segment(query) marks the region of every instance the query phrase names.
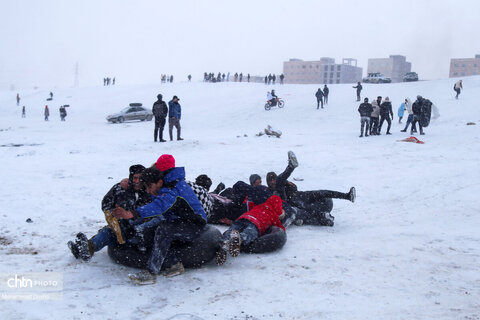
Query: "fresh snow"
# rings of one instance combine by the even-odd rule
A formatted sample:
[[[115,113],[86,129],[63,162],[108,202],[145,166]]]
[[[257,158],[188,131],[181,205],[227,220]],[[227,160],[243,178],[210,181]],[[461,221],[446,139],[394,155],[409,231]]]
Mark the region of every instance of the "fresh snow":
[[[361,97],[389,96],[393,103],[394,117],[391,136],[376,136],[359,139],[360,121],[352,85],[330,85],[329,105],[317,111],[315,95],[318,85],[267,85],[250,83],[179,83],[145,86],[120,86],[55,89],[53,101],[45,101],[51,89],[20,91],[21,105],[16,107],[15,92],[0,92],[0,172],[4,182],[0,190],[0,273],[63,272],[63,299],[58,301],[0,301],[0,319],[208,319],[480,319],[480,201],[480,106],[480,77],[464,78],[464,89],[458,101],[454,99],[453,79],[392,84],[365,84]],[[287,229],[288,241],[282,250],[269,254],[242,254],[219,267],[212,262],[174,278],[159,277],[155,286],[133,286],[126,275],[136,270],[112,263],[104,249],[88,263],[75,260],[65,244],[81,231],[92,237],[105,224],[100,205],[102,198],[112,185],[128,175],[128,166],[138,163],[149,166],[163,153],[175,155],[177,166],[184,166],[189,180],[203,173],[209,174],[215,185],[222,182],[229,186],[239,180],[247,181],[250,174],[259,173],[264,181],[267,171],[280,172],[285,168],[289,149],[296,153],[300,165],[292,175],[300,190],[330,189],[347,192],[352,185],[357,189],[357,202],[334,200],[335,227],[292,226]],[[141,102],[149,109],[160,92],[166,101],[178,94],[182,108],[182,135],[185,141],[153,143],[153,122],[106,123],[105,117],[120,110],[132,102]],[[435,103],[442,115],[425,128],[424,145],[398,141],[411,135],[401,132],[407,117],[398,125],[397,109],[406,96],[414,100],[418,93]],[[267,91],[273,88],[287,105],[282,109],[263,110]],[[255,135],[268,125],[283,131],[281,138]],[[58,107],[68,103],[66,122],[60,122]],[[44,104],[50,107],[50,122],[43,121]],[[26,108],[26,118],[20,118],[23,104]]]

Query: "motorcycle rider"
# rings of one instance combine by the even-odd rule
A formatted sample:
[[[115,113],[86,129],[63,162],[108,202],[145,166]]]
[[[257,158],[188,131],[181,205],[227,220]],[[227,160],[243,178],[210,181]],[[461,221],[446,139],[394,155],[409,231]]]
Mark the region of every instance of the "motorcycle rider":
[[[272,88],[271,92],[267,92],[267,97],[270,104],[270,105],[275,106],[277,102],[278,97],[275,94],[275,92]]]

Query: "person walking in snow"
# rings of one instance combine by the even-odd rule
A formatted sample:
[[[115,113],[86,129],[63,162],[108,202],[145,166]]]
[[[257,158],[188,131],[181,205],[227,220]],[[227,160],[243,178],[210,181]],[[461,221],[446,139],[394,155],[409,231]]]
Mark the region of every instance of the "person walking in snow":
[[[358,101],[360,101],[361,98],[360,95],[362,88],[363,88],[360,82],[357,82],[357,86],[353,86],[353,88],[356,88],[357,100]]]
[[[159,142],[163,142],[167,141],[163,139],[163,132],[166,122],[166,118],[168,114],[168,109],[166,103],[162,100],[163,96],[160,94],[158,94],[157,97],[158,100],[154,103],[152,108],[152,112],[155,118],[154,137],[154,142],[158,141],[156,140],[159,135]]]
[[[22,111],[22,118],[25,118],[26,116],[26,111],[25,106],[23,106]]]
[[[169,133],[170,141],[174,140],[173,139],[173,127],[176,127],[177,131],[177,140],[184,140],[181,136],[181,128],[180,124],[181,114],[181,106],[178,102],[180,99],[175,95],[172,99],[168,104],[169,111]]]
[[[378,132],[379,136],[381,133],[381,129],[384,122],[386,120],[388,125],[387,128],[386,135],[390,135],[391,122],[393,119],[393,114],[392,105],[389,99],[389,97],[386,97],[384,102],[380,105],[380,122]]]
[[[407,99],[405,99],[405,100],[400,106],[398,109],[399,124],[403,123],[401,121],[404,115],[404,114],[406,107]]]
[[[413,130],[416,126],[417,121],[418,122],[420,135],[424,135],[423,128],[422,124],[420,120],[422,111],[422,105],[424,101],[424,98],[418,94],[417,99],[413,104],[412,106],[413,118],[412,125],[411,129],[410,134],[413,135]]]
[[[372,101],[372,105],[373,111],[371,114],[370,119],[370,124],[369,131],[370,135],[378,135],[378,128],[380,112],[380,106],[382,102],[382,97],[378,95],[377,99]]]
[[[454,91],[456,91],[456,94],[455,99],[458,99],[458,97],[461,92],[461,90],[463,90],[462,80],[460,80],[456,82],[454,86]]]
[[[327,106],[328,103],[328,99],[329,89],[325,83],[323,90],[324,100],[324,102]]]
[[[48,121],[49,115],[49,110],[48,105],[46,105],[44,111],[45,121]]]
[[[65,121],[65,116],[66,118],[67,114],[65,106],[62,105],[59,109],[61,120],[61,121]]]
[[[19,106],[20,100],[19,92],[18,94],[17,92],[16,98],[17,106]]]
[[[323,108],[323,100],[324,94],[322,90],[320,89],[322,88],[318,88],[318,89],[315,95],[317,99],[317,109],[318,111],[319,107],[321,103],[321,108]]]
[[[358,137],[363,137],[364,131],[364,126],[365,128],[365,134],[366,138],[369,134],[368,133],[370,125],[370,117],[373,111],[373,109],[372,105],[368,102],[368,98],[364,98],[364,102],[359,106],[358,111],[360,115],[361,119],[361,135]]]
[[[413,121],[413,117],[414,117],[412,109],[412,104],[410,99],[406,97],[405,102],[405,107],[408,113],[407,121],[403,130],[401,130],[401,132],[405,132],[407,131],[409,126]],[[412,129],[413,132],[417,132],[416,128],[414,126]]]

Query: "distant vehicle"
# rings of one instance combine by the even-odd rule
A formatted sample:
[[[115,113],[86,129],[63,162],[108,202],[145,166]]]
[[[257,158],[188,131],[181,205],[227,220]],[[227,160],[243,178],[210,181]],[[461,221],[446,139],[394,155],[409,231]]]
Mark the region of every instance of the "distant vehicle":
[[[387,77],[386,77],[381,73],[378,72],[374,73],[368,73],[367,77],[364,77],[362,80],[363,82],[368,83],[391,83],[391,79]]]
[[[118,113],[111,115],[107,116],[107,121],[114,123],[121,123],[125,121],[139,120],[143,121],[148,120],[146,121],[151,121],[153,117],[153,113],[151,111],[144,108],[141,103],[130,103],[128,107],[125,108]]]
[[[403,78],[403,81],[406,82],[413,81],[417,81],[419,80],[418,75],[416,72],[408,72],[408,74],[407,72]]]

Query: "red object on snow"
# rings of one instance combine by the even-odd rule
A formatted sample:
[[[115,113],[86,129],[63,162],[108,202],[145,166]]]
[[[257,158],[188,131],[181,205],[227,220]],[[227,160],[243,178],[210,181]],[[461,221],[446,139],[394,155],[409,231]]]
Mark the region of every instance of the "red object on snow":
[[[398,141],[407,142],[412,142],[420,144],[424,144],[424,141],[422,141],[413,136],[409,136],[411,137],[402,140],[398,140]]]

